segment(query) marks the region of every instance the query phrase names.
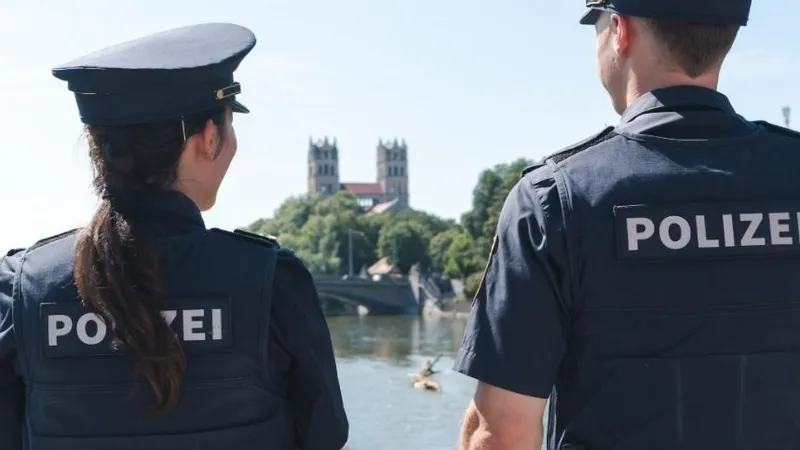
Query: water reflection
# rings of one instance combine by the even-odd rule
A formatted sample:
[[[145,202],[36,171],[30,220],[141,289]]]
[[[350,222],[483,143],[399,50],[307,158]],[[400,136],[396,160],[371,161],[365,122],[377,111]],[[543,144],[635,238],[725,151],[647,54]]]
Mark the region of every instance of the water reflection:
[[[440,353],[453,358],[460,347],[466,324],[464,320],[399,316],[340,316],[327,319],[331,330],[332,340],[336,357],[343,360],[358,358],[376,358],[389,361],[400,366],[407,366],[413,362],[410,355],[436,355]]]

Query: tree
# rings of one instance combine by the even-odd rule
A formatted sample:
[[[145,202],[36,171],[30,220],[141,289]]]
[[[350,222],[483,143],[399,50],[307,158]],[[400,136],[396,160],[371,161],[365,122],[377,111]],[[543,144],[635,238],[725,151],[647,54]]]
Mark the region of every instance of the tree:
[[[412,265],[419,263],[423,270],[432,270],[464,281],[467,296],[473,296],[483,274],[483,269],[506,197],[518,180],[523,168],[530,164],[528,160],[521,159],[508,164],[501,164],[482,172],[473,191],[472,209],[462,215],[460,224],[422,211],[410,210],[397,213],[367,215],[352,194],[343,191],[326,198],[316,195],[291,197],[278,207],[273,217],[256,220],[248,228],[255,233],[275,235],[281,244],[294,250],[314,273],[339,274],[345,273],[349,270],[351,242],[354,271],[373,263],[380,257],[388,257],[404,273],[408,273]]]
[[[509,164],[500,164],[481,173],[476,186],[473,191],[472,209],[461,216],[461,223],[466,233],[455,238],[448,250],[446,275],[464,280],[464,295],[468,298],[473,297],[478,290],[496,231],[498,220],[508,194],[518,182],[524,168],[532,164],[531,160],[519,159]]]
[[[382,228],[378,244],[378,252],[380,257],[387,257],[403,274],[407,274],[414,264],[419,263],[423,271],[430,266],[426,243],[431,239],[426,235],[427,231],[420,224],[412,221],[401,221],[392,223]]]
[[[498,220],[509,193],[518,182],[523,171],[527,167],[531,165],[531,161],[523,159],[519,159],[508,165],[499,165],[495,169],[502,182],[495,189],[486,214],[486,219],[483,225],[479,247],[484,255],[487,256],[491,248],[491,243],[496,232]]]
[[[484,276],[484,271],[480,271],[469,275],[464,281],[463,296],[468,299],[473,299],[477,293]]]
[[[475,243],[472,237],[466,233],[459,233],[454,239],[448,250],[448,259],[444,274],[451,278],[457,279],[466,280],[470,274],[480,271],[482,267],[481,259],[476,249]]]
[[[461,220],[462,225],[473,238],[478,238],[482,236],[485,224],[488,219],[489,210],[493,202],[496,197],[496,193],[503,181],[501,176],[496,169],[487,169],[480,174],[477,185],[473,190],[473,198],[471,210],[463,214]]]
[[[412,210],[408,210],[397,213],[392,216],[392,221],[409,221],[418,223],[426,230],[428,235],[434,236],[446,231],[458,227],[455,221],[451,219],[443,219],[434,215],[422,211]]]
[[[435,272],[443,274],[447,265],[449,257],[449,250],[455,238],[463,233],[457,228],[452,228],[437,234],[432,238],[428,247],[428,256],[431,263],[431,269]]]

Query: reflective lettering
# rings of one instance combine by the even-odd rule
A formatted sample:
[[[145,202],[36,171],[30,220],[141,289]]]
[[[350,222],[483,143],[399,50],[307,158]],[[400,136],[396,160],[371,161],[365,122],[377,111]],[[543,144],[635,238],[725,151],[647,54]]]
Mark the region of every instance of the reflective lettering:
[[[792,256],[800,259],[800,199],[787,201],[687,203],[613,206],[613,211],[617,258],[621,260],[651,261],[665,263],[671,260],[706,260],[760,258],[776,256]]]
[[[73,321],[70,316],[61,314],[47,315],[47,333],[49,346],[59,346],[59,338],[74,332],[80,342],[87,345],[97,345],[104,341],[108,333],[108,326],[100,316],[94,313],[85,313],[77,317],[77,321]],[[223,309],[210,309],[211,323],[206,323],[206,310],[202,309],[182,310],[181,315],[181,332],[177,335],[185,341],[205,341],[210,334],[212,340],[223,340]],[[172,326],[180,313],[176,310],[165,310],[160,312],[167,324]]]
[[[689,222],[685,219],[679,216],[669,216],[662,221],[659,227],[659,236],[664,246],[673,250],[678,250],[686,247],[689,243],[691,239],[691,228]],[[673,225],[678,225],[679,234],[677,239],[673,240],[670,231]]]
[[[763,214],[757,213],[744,213],[740,215],[740,220],[744,222],[750,222],[741,240],[741,246],[745,247],[750,246],[762,246],[766,245],[766,239],[762,237],[758,238],[754,237],[763,219]]]
[[[193,310],[184,310],[182,315],[183,327],[183,337],[185,341],[200,341],[205,340],[206,335],[202,332],[196,332],[195,330],[202,328],[203,324],[202,320],[195,320],[198,318],[202,318],[204,315],[204,311],[200,309],[195,309]]]
[[[58,338],[67,335],[72,330],[73,324],[69,316],[63,315],[52,315],[48,317],[48,346],[54,346],[58,345]]]
[[[222,311],[219,309],[213,309],[212,312],[212,340],[222,340]]]
[[[783,236],[782,234],[790,232],[790,227],[788,222],[790,219],[790,213],[769,213],[770,235],[772,245],[793,245],[793,240],[791,236]]]
[[[698,239],[698,246],[701,248],[716,248],[720,246],[719,239],[709,239],[707,233],[705,218],[704,216],[699,215],[695,217]]]
[[[164,311],[161,311],[161,315],[165,320],[167,324],[171,326],[175,320],[177,316],[177,311],[173,310],[168,310]]]
[[[105,322],[95,313],[87,313],[80,317],[77,322],[76,332],[79,340],[85,344],[90,345],[97,345],[105,339],[107,330]],[[94,335],[90,336],[87,330],[87,326],[89,322],[93,322],[95,324],[96,328]]]
[[[97,355],[118,355],[120,348],[114,343],[114,321],[104,319],[102,315],[90,311],[79,302],[66,302],[62,303],[40,303],[40,322],[42,330],[41,348],[45,358],[83,357]],[[195,352],[227,351],[233,348],[231,314],[231,302],[229,298],[201,298],[167,299],[160,314],[164,321],[175,333],[175,337],[182,341],[187,351]],[[187,305],[188,309],[176,307],[178,305]]]
[[[735,238],[733,222],[733,216],[730,214],[725,214],[722,216],[723,224],[723,231],[725,247],[729,248],[735,246]]]
[[[631,251],[637,251],[639,248],[639,242],[651,238],[654,234],[655,228],[654,223],[650,219],[638,217],[627,218],[627,223],[628,249]]]

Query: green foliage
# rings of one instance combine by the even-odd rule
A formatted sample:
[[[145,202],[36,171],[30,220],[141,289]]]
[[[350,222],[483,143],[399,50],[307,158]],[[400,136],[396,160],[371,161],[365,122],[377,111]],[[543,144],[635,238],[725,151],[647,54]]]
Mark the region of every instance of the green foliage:
[[[483,271],[479,272],[476,272],[469,275],[464,282],[464,286],[463,291],[464,297],[468,299],[473,299],[479,288],[483,278]]]
[[[412,265],[419,263],[422,269],[426,270],[430,265],[427,249],[431,239],[430,233],[421,222],[406,219],[387,223],[381,230],[378,245],[378,252],[381,257],[387,256],[398,268],[403,273],[408,273]]]
[[[257,220],[247,228],[252,232],[274,235],[282,245],[293,249],[314,273],[329,274],[343,274],[349,272],[350,258],[350,244],[352,240],[353,272],[358,273],[362,267],[371,265],[380,258],[386,257],[406,274],[411,266],[418,263],[424,270],[431,267],[428,249],[435,234],[444,233],[457,227],[454,221],[443,219],[421,211],[406,211],[394,214],[367,215],[350,192],[340,192],[328,198],[317,196],[290,197],[277,209],[273,218]]]
[[[482,266],[480,253],[478,253],[477,248],[473,239],[468,233],[461,233],[455,237],[447,252],[448,258],[444,274],[451,278],[465,280],[471,274],[480,270]]]
[[[431,270],[438,273],[444,273],[449,260],[449,250],[455,238],[463,233],[460,229],[455,227],[448,230],[436,234],[431,240],[428,250],[428,255],[431,265]]]
[[[496,228],[498,219],[506,198],[511,190],[518,181],[523,170],[533,162],[525,159],[519,159],[509,164],[500,164],[491,169],[484,170],[479,176],[478,183],[473,191],[472,209],[462,215],[461,221],[464,228],[474,239],[477,249],[484,257],[488,255]]]
[[[482,172],[473,191],[472,209],[462,215],[461,222],[464,232],[457,235],[449,246],[445,273],[450,277],[464,280],[464,296],[472,299],[480,286],[493,239],[496,232],[498,220],[508,194],[519,180],[523,170],[532,164],[531,160],[520,159],[508,164],[501,164]]]
[[[343,274],[349,271],[351,241],[354,273],[358,273],[363,266],[368,266],[384,256],[406,274],[414,264],[419,264],[423,271],[441,273],[464,282],[464,295],[471,299],[479,287],[499,216],[508,193],[518,181],[522,170],[532,162],[521,159],[508,164],[502,164],[482,172],[473,191],[472,209],[462,215],[460,223],[420,211],[409,210],[398,213],[367,215],[358,204],[355,196],[347,192],[340,192],[328,198],[315,195],[289,198],[277,209],[273,218],[259,219],[247,228],[252,232],[275,235],[282,245],[293,249],[314,273]]]

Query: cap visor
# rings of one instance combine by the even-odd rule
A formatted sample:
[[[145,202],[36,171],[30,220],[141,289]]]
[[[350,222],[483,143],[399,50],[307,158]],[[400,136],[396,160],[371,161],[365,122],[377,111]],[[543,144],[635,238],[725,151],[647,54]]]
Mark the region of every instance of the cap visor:
[[[599,18],[602,12],[600,9],[589,9],[583,16],[580,20],[580,25],[594,25]]]
[[[232,112],[237,113],[241,113],[246,114],[250,112],[248,108],[238,101],[234,99],[230,104]]]

